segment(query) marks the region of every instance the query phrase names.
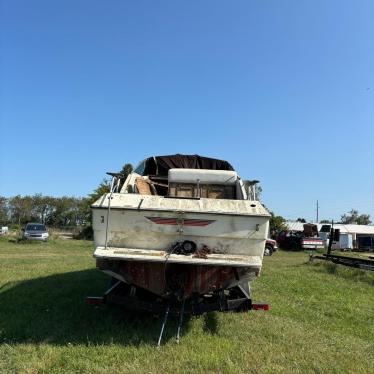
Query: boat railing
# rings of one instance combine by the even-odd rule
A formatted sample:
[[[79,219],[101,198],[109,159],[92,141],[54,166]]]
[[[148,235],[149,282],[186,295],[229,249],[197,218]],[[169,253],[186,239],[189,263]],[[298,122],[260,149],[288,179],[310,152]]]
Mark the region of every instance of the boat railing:
[[[108,203],[107,218],[106,222],[105,241],[105,249],[107,249],[108,235],[109,222],[110,218],[110,214],[111,202],[113,193],[118,192],[119,192],[121,184],[121,180],[122,180],[126,177],[121,173],[119,173],[107,172],[107,175],[111,176],[110,191],[108,198]]]

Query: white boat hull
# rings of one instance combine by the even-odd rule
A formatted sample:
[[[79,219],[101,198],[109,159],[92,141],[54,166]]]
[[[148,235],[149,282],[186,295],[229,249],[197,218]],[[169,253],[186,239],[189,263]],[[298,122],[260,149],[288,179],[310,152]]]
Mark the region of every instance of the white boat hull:
[[[192,256],[178,255],[169,255],[169,261],[183,263],[204,263],[214,265],[224,265],[247,266],[251,264],[261,267],[268,227],[269,215],[259,202],[253,202],[241,200],[224,200],[204,199],[196,200],[170,199],[154,196],[146,196],[131,194],[113,194],[109,211],[108,206],[109,194],[93,205],[93,221],[95,248],[94,256],[98,258],[111,258],[136,261],[164,261],[175,243],[187,240],[193,241],[199,249],[204,246],[210,250],[204,259]]]
[[[258,201],[211,199],[185,199],[133,194],[106,194],[92,206],[95,250],[93,255],[97,260],[97,267],[109,275],[127,284],[144,289],[164,298],[170,298],[170,291],[174,287],[169,283],[178,278],[176,289],[184,289],[184,298],[199,295],[246,284],[260,274],[270,215]],[[174,253],[175,244],[191,240],[196,246],[196,251],[188,254]]]

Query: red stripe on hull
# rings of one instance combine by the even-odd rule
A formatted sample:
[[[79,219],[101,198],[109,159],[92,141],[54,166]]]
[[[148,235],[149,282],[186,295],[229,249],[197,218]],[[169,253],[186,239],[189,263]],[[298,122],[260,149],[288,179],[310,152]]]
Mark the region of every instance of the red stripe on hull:
[[[201,227],[206,226],[216,221],[214,220],[206,220],[192,219],[180,220],[180,222],[175,218],[152,217],[151,217],[145,217],[148,219],[157,224],[172,225],[176,225],[180,224],[186,226],[194,226]]]

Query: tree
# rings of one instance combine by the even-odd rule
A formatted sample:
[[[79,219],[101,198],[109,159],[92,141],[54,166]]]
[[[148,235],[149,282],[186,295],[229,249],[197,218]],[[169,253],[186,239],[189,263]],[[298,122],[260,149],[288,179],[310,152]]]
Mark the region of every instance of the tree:
[[[27,195],[25,196],[18,195],[9,199],[9,206],[11,218],[12,222],[20,224],[29,222],[34,218],[32,215],[32,207],[33,209],[32,201],[32,197]]]
[[[41,222],[53,226],[79,226],[87,223],[87,227],[90,228],[91,220],[91,211],[90,206],[101,196],[110,191],[110,180],[104,179],[94,191],[85,198],[79,198],[67,196],[59,197],[46,196],[39,193],[32,196],[27,195],[25,196],[17,195],[8,199],[4,197],[0,196],[0,224],[4,224],[10,221],[14,223],[23,224],[30,222]],[[128,175],[132,172],[133,167],[130,163],[124,164],[120,172],[122,175],[121,183],[123,184]]]
[[[110,192],[110,181],[107,179],[103,179],[101,183],[99,185],[93,192],[88,195],[88,199],[87,203],[90,205],[93,203],[103,195],[109,192]]]
[[[87,226],[77,237],[84,239],[91,239],[93,234],[92,229],[92,220],[91,205],[96,201],[102,196],[110,191],[110,181],[107,179],[103,179],[96,189],[91,192],[86,198],[82,199],[80,206],[80,210],[84,218],[85,222],[87,222]],[[120,186],[120,190],[122,188],[123,184],[127,177],[133,170],[133,166],[129,163],[125,163],[119,172],[123,175]]]
[[[107,179],[103,179],[101,183],[99,185],[93,192],[88,195],[88,199],[86,202],[89,206],[95,202],[101,196],[109,192],[110,192],[110,181]],[[123,175],[122,180],[121,188],[128,175],[133,171],[133,167],[132,165],[127,163],[128,164],[124,164],[122,168],[119,172],[119,173]]]
[[[328,224],[332,222],[329,220],[324,219],[319,221],[321,222],[319,223],[324,224]]]
[[[128,163],[127,163],[125,164],[124,164],[120,172],[122,175],[123,173],[124,179],[126,179],[129,174],[133,171],[133,167],[132,164]]]
[[[341,223],[346,224],[351,224],[356,223],[358,216],[358,211],[353,209],[351,211],[346,214],[343,214],[341,217]]]
[[[123,176],[120,183],[119,189],[120,191],[128,175],[133,171],[133,167],[132,164],[127,163],[125,164],[124,164],[120,172]]]
[[[358,217],[357,222],[357,224],[362,225],[370,225],[372,223],[370,217],[370,215],[366,214],[362,214]]]
[[[1,196],[0,197],[0,225],[2,224],[6,224],[8,221],[9,220],[8,215],[8,211],[7,200],[5,197]]]
[[[297,222],[306,223],[306,220],[303,218],[299,218],[296,220]]]
[[[86,214],[88,214],[90,204],[86,202],[86,198],[80,198],[65,196],[58,198],[51,198],[53,207],[46,219],[47,224],[55,226],[77,226],[83,224],[87,219]]]
[[[48,218],[52,215],[55,209],[56,198],[55,198],[48,196],[44,196],[41,194],[36,194],[32,196],[33,210],[33,215],[39,218],[36,220],[39,222],[45,223]]]
[[[351,210],[351,211],[346,214],[341,215],[341,223],[346,224],[354,224],[367,225],[371,224],[370,215],[364,214],[359,215],[358,210],[352,209]]]
[[[273,212],[270,212],[271,216],[269,226],[270,224],[270,234],[273,238],[280,234],[282,231],[286,231],[288,227],[287,228],[286,220],[281,216],[275,216]]]

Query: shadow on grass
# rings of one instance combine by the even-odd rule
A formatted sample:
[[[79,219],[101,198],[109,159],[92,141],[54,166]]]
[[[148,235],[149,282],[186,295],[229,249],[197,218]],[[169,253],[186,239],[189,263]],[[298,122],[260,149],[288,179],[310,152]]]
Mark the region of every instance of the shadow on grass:
[[[212,312],[204,315],[203,326],[203,331],[205,332],[213,335],[217,334],[218,326],[217,317],[216,313]]]
[[[43,241],[36,241],[28,240],[18,237],[13,237],[9,239],[8,240],[9,243],[29,245],[34,245],[39,243]]]
[[[155,344],[158,338],[163,317],[154,317],[150,314],[128,313],[121,308],[112,305],[96,307],[85,303],[85,296],[90,295],[101,295],[106,288],[109,279],[95,269],[58,274],[17,283],[5,284],[0,292],[0,343],[46,343],[59,345],[72,344],[106,344],[117,343],[125,345]],[[177,321],[170,318],[164,333],[163,342],[174,338],[177,328]],[[189,321],[187,317],[182,328],[182,335],[189,327]]]

